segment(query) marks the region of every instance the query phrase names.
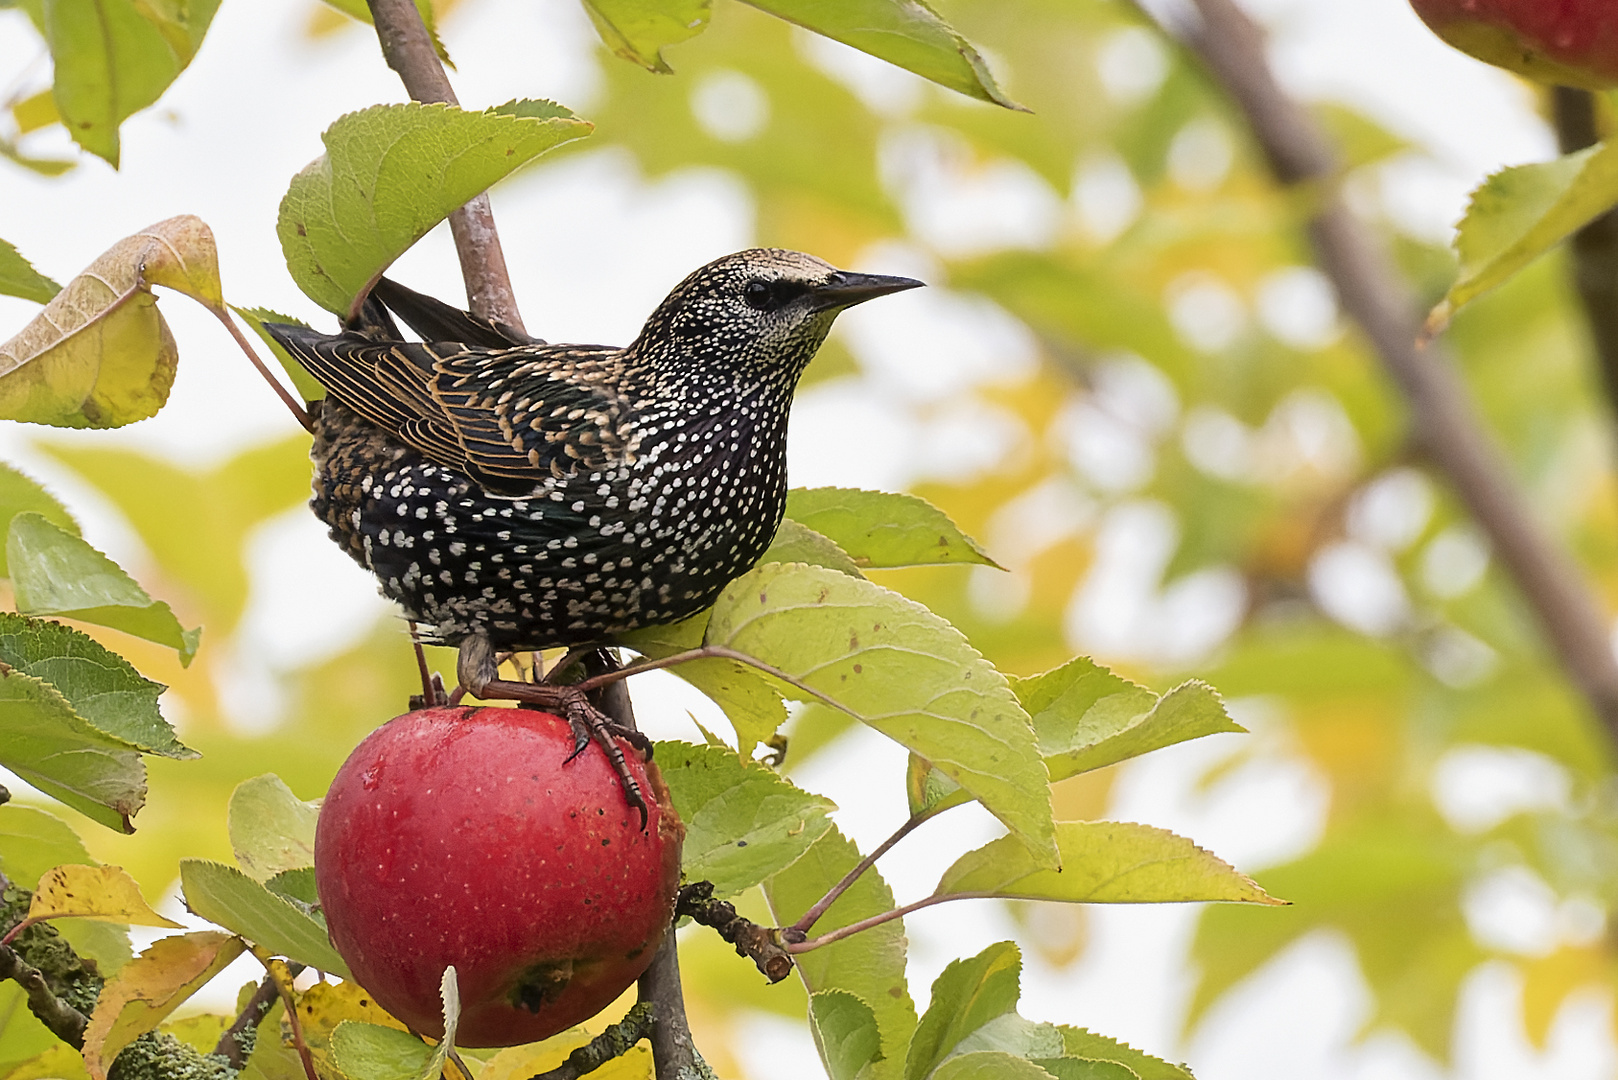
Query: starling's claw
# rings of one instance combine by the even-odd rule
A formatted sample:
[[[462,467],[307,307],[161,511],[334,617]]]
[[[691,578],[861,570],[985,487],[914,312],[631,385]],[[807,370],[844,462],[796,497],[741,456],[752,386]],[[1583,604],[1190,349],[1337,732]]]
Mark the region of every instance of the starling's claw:
[[[585,691],[574,685],[537,684],[497,679],[496,657],[486,636],[472,635],[461,642],[458,660],[458,673],[462,688],[483,700],[502,698],[533,704],[551,710],[566,719],[574,735],[574,749],[565,762],[571,762],[587,749],[592,739],[600,744],[620,781],[627,803],[639,812],[640,828],[644,831],[649,823],[649,810],[638,781],[630,771],[618,739],[623,738],[650,761],[652,745],[641,732],[614,722],[590,701]]]

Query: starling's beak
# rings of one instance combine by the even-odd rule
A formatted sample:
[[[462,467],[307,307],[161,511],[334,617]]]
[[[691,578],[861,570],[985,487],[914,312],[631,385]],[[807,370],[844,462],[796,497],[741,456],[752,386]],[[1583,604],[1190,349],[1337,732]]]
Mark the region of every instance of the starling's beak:
[[[812,309],[818,311],[843,309],[880,296],[925,286],[925,282],[904,277],[837,271],[824,283],[814,287],[811,296]]]

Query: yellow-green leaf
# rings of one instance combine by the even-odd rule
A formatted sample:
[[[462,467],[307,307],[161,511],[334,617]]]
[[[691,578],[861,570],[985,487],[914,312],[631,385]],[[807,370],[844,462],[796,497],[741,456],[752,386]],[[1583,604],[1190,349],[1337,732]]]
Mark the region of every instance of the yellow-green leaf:
[[[1473,194],[1468,209],[1458,228],[1455,243],[1460,262],[1459,275],[1443,301],[1430,313],[1428,332],[1440,331],[1459,308],[1512,277],[1556,244],[1618,202],[1618,140],[1611,140],[1549,162],[1512,167],[1491,175]]]
[[[212,930],[162,938],[125,966],[103,987],[85,1034],[84,1061],[93,1080],[104,1080],[117,1053],[139,1036],[156,1028],[164,1019],[245,950],[245,944],[237,937]]]
[[[1114,822],[1058,822],[1055,830],[1063,867],[1060,872],[1039,867],[1021,844],[1006,836],[965,854],[945,871],[933,895],[938,896],[965,894],[1088,903],[1154,903],[1204,901],[1224,901],[1279,905],[1287,902],[1271,897],[1251,879],[1184,837],[1147,825]]]
[[[258,882],[267,882],[279,873],[314,866],[314,838],[320,803],[301,801],[276,774],[265,774],[239,783],[231,797],[228,812],[228,829],[234,854],[243,871]]]
[[[49,278],[37,272],[12,244],[0,239],[0,294],[31,300],[42,304],[47,303],[60,291],[60,286]]]
[[[582,0],[585,9],[603,41],[615,55],[658,73],[672,73],[661,52],[663,47],[684,41],[700,33],[706,27],[711,11],[712,0]]]

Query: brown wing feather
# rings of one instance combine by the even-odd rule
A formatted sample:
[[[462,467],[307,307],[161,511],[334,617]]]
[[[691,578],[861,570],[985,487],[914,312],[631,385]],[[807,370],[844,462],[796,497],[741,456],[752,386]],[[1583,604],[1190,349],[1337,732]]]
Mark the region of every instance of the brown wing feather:
[[[633,452],[624,439],[631,402],[620,391],[623,370],[620,351],[602,346],[528,346],[494,350],[455,344],[379,342],[354,334],[331,336],[284,324],[266,324],[266,329],[305,365],[329,391],[370,422],[389,431],[433,461],[466,473],[492,492],[523,495],[553,477],[603,469]]]

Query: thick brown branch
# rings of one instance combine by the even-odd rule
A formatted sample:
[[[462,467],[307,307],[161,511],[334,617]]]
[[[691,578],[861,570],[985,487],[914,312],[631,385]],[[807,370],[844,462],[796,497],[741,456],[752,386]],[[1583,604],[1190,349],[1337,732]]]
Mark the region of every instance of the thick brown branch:
[[[1412,436],[1418,450],[1447,480],[1491,542],[1498,559],[1516,583],[1569,676],[1614,737],[1618,739],[1618,668],[1609,641],[1605,617],[1583,572],[1531,514],[1505,455],[1486,430],[1450,356],[1437,344],[1422,350],[1416,344],[1422,318],[1392,260],[1335,192],[1336,163],[1327,139],[1307,112],[1280,89],[1266,60],[1261,29],[1231,0],[1193,0],[1200,19],[1185,29],[1186,39],[1242,111],[1279,182],[1289,186],[1317,185],[1319,209],[1308,228],[1320,267],[1334,284],[1342,309],[1368,339],[1410,408]]]
[[[505,324],[521,332],[523,326],[487,195],[482,193],[450,215],[449,222],[460,262],[470,311],[485,320]],[[368,0],[385,60],[400,76],[409,95],[417,102],[459,104],[437,55],[422,19],[412,0]]]
[[[1618,412],[1618,210],[1611,210],[1584,226],[1572,238],[1574,282],[1584,308],[1609,404]],[[1597,99],[1590,91],[1558,86],[1553,92],[1554,115],[1561,152],[1570,153],[1595,145],[1601,138],[1597,120]]]

